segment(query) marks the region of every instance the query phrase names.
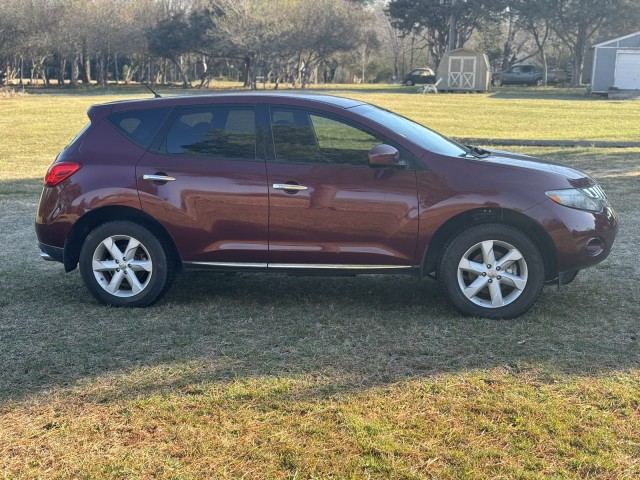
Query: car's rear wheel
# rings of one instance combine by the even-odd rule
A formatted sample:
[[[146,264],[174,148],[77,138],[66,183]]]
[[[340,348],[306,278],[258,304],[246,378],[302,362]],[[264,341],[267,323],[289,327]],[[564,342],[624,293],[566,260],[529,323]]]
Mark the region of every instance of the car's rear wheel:
[[[528,237],[514,228],[497,224],[485,224],[472,227],[455,237],[446,247],[440,261],[438,272],[439,281],[455,308],[464,314],[499,319],[515,318],[525,313],[532,307],[542,290],[544,279],[544,264],[538,249]]]
[[[100,225],[89,234],[84,243],[80,255],[80,272],[86,286],[96,299],[105,304],[122,307],[146,307],[159,299],[169,286],[173,276],[173,270],[169,255],[156,236],[144,227],[129,221],[115,221]]]

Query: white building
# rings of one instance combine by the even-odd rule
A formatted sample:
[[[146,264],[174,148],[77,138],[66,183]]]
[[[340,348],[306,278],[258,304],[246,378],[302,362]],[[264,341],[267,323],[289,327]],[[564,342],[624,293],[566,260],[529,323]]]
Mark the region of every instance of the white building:
[[[591,91],[595,93],[608,93],[611,88],[621,90],[640,90],[640,31],[635,33],[597,44],[592,47],[594,51],[591,79]]]

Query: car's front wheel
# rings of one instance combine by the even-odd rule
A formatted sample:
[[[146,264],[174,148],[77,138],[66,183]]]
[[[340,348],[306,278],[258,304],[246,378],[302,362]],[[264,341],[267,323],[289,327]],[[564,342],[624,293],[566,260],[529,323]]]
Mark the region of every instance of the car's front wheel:
[[[87,237],[80,252],[80,270],[84,283],[93,296],[101,302],[110,305],[122,307],[142,307],[150,305],[158,299],[170,285],[173,275],[173,268],[168,254],[157,237],[144,227],[129,221],[113,221],[98,226]]]
[[[508,226],[497,224],[484,224],[469,228],[454,238],[446,247],[440,261],[438,272],[439,281],[454,307],[462,313],[469,315],[500,319],[515,318],[527,312],[534,304],[542,289],[545,275],[543,260],[536,245],[525,235],[518,230]]]
[[[404,83],[408,86],[412,86],[414,85],[414,81],[410,79],[409,79]]]

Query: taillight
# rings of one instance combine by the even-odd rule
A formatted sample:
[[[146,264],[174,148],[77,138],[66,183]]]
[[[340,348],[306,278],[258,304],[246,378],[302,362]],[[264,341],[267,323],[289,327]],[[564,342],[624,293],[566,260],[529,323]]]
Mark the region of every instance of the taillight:
[[[80,169],[82,165],[76,162],[62,162],[58,163],[54,163],[49,169],[46,174],[44,182],[44,186],[52,187],[57,185],[72,175]]]

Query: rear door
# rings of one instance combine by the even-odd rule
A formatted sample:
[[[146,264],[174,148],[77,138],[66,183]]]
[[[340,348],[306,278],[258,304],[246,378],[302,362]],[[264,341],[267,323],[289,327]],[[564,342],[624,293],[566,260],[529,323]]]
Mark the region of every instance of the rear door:
[[[267,166],[270,201],[269,232],[269,268],[322,268],[343,269],[410,268],[414,263],[418,226],[418,211],[416,179],[410,154],[402,150],[402,155],[406,157],[407,168],[370,168],[368,162],[368,152],[372,147],[389,141],[358,125],[318,111],[277,107],[272,107],[269,114],[274,148]]]
[[[256,114],[253,106],[218,105],[184,107],[178,112],[162,140],[152,147],[139,162],[136,169],[137,183],[143,210],[159,221],[172,236],[181,253],[183,262],[225,266],[232,263],[244,266],[266,267],[268,247],[268,195],[264,154],[256,151]]]

